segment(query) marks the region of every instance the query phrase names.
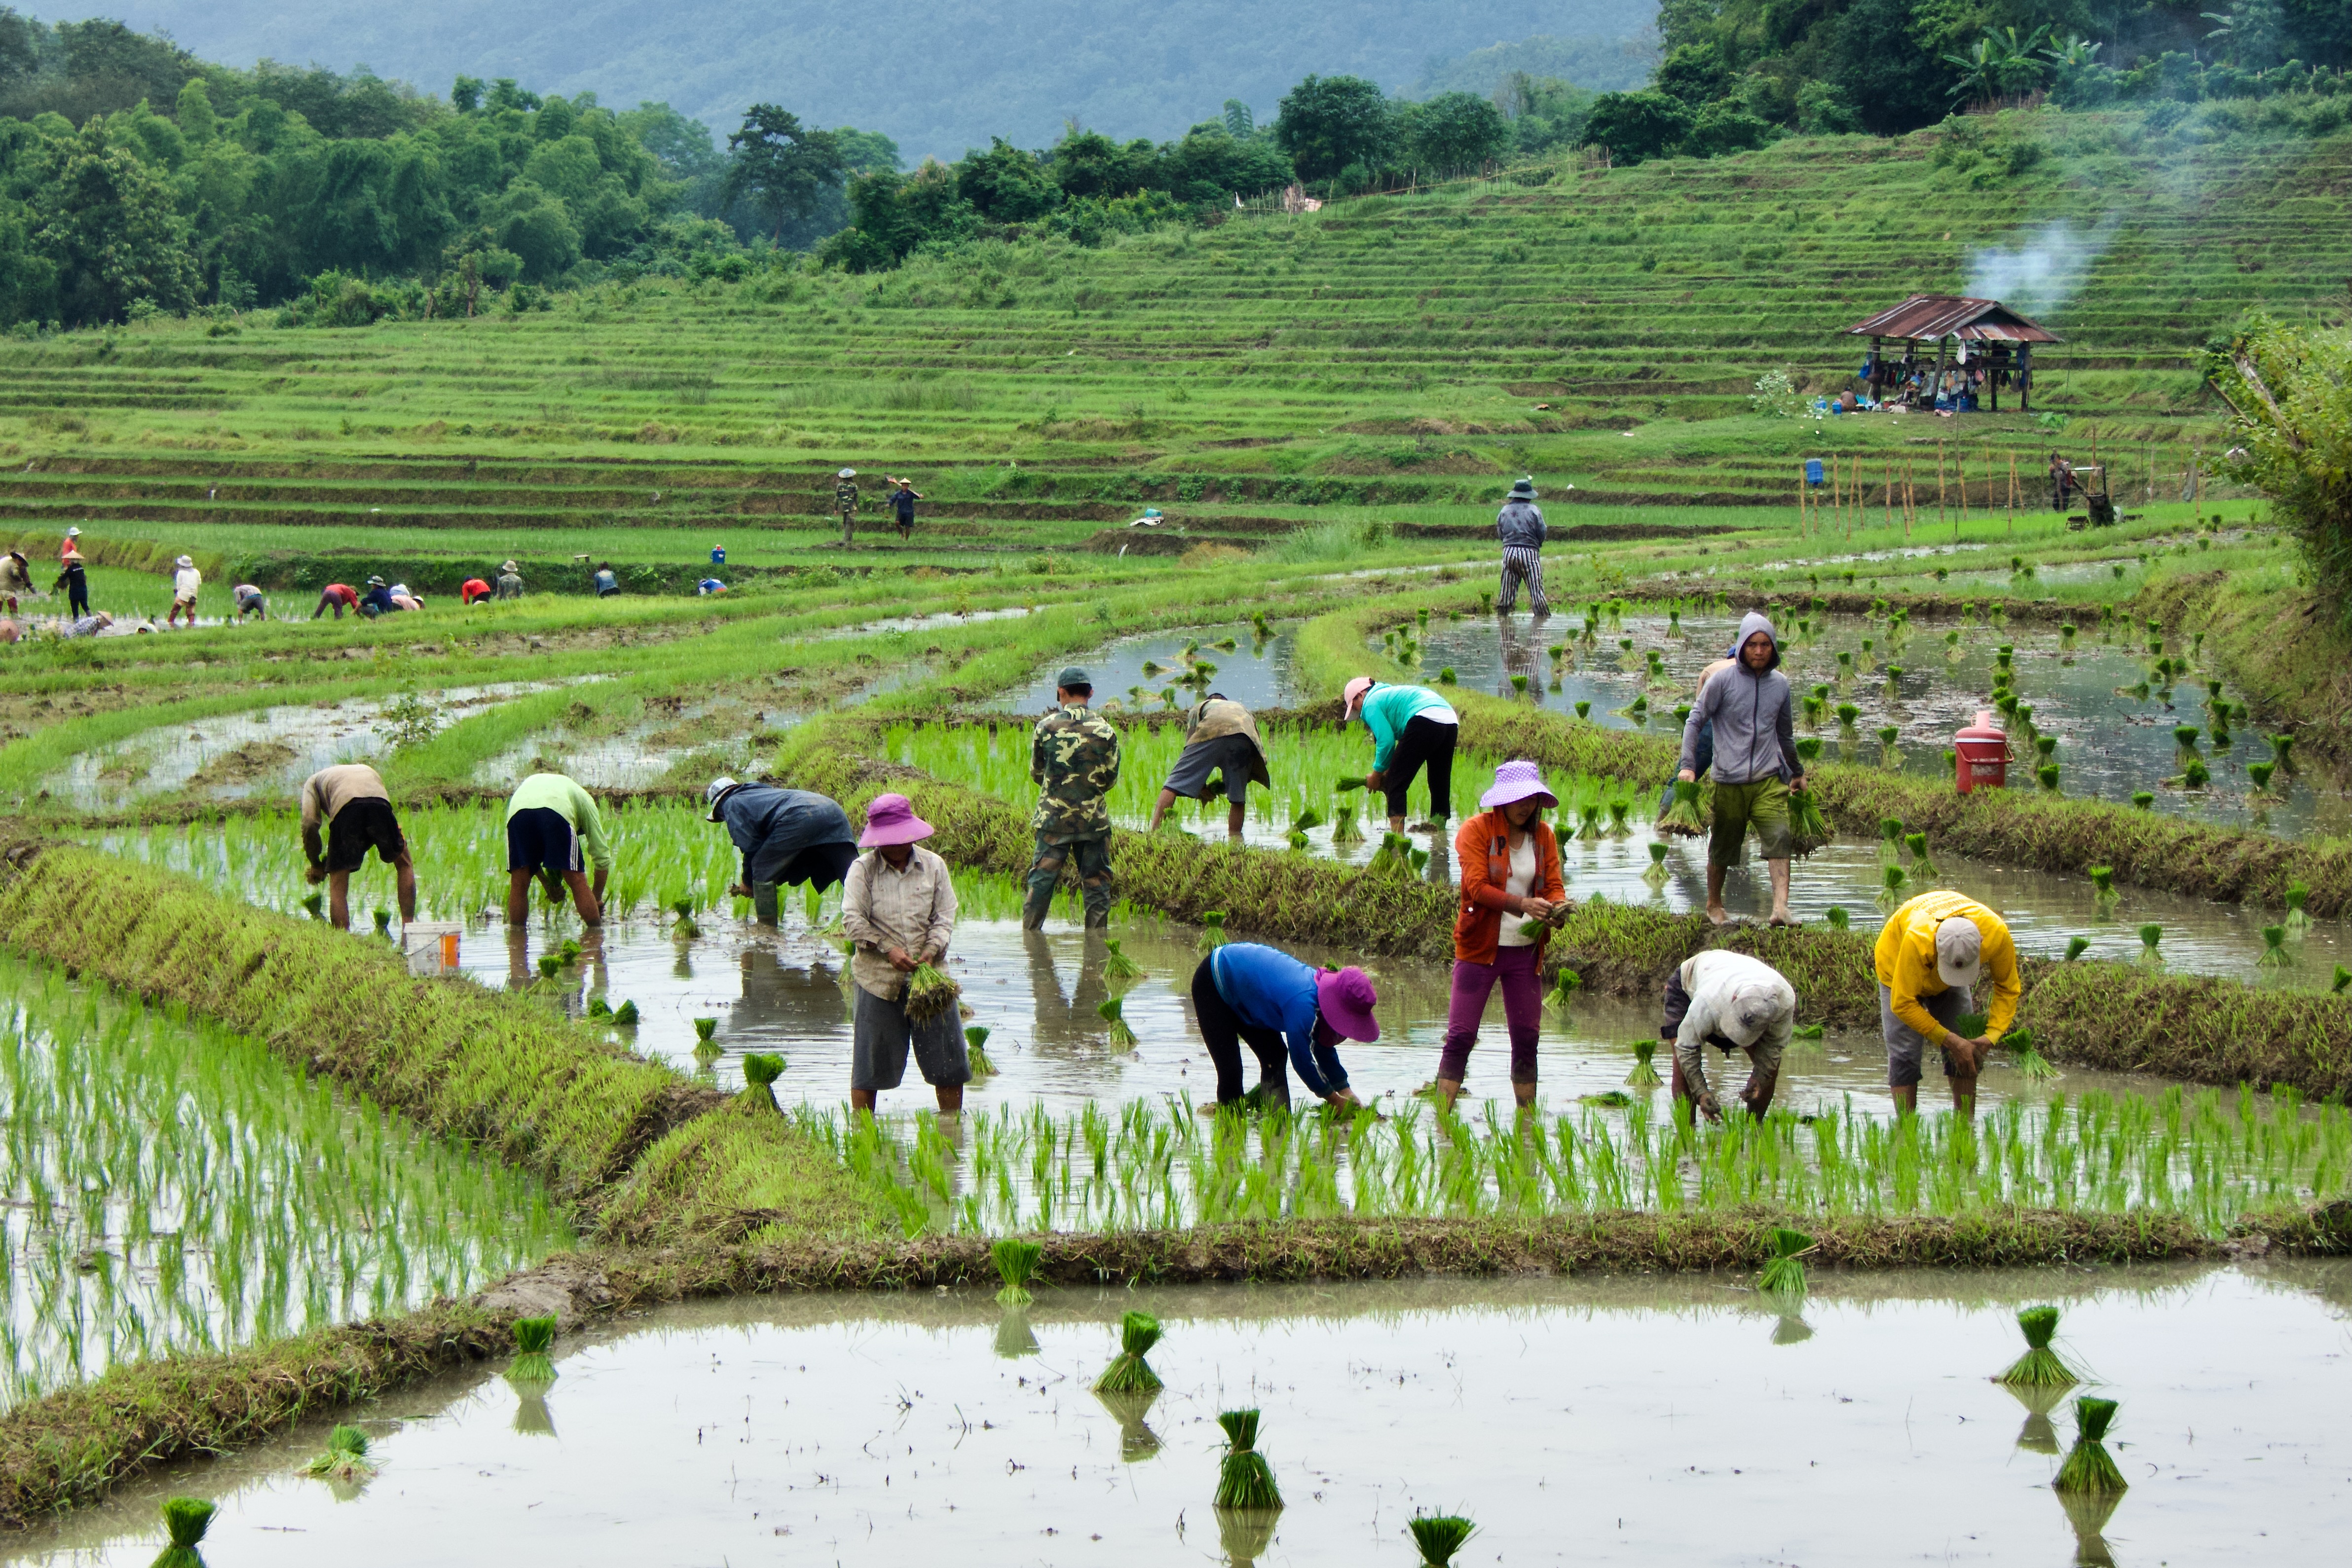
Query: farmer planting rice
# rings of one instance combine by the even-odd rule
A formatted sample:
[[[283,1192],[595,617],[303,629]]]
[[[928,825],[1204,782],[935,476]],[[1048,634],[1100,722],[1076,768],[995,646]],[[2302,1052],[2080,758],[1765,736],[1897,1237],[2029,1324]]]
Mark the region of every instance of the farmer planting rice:
[[[415,921],[416,906],[415,877],[409,850],[380,773],[365,763],[344,763],[320,770],[307,778],[300,794],[300,828],[307,860],[306,879],[313,885],[325,881],[329,890],[329,919],[338,929],[350,930],[348,892],[350,875],[361,868],[371,847],[382,862],[394,868],[400,912],[404,923]]]
[[[1120,749],[1118,731],[1089,706],[1093,688],[1087,670],[1068,666],[1056,677],[1056,709],[1040,721],[1033,734],[1030,775],[1041,789],[1031,822],[1036,845],[1023,913],[1024,929],[1041,930],[1065,865],[1074,862],[1083,892],[1085,926],[1091,930],[1108,929],[1112,879],[1109,853],[1111,827],[1107,797],[1119,778]]]
[[[268,618],[267,600],[260,587],[251,584],[238,584],[232,589],[236,620],[241,622],[251,617]]]
[[[1510,761],[1497,767],[1493,784],[1480,798],[1482,812],[1465,821],[1454,839],[1461,877],[1446,1033],[1433,1089],[1441,1106],[1450,1108],[1459,1094],[1490,994],[1500,983],[1510,1042],[1510,1079],[1516,1104],[1533,1105],[1537,1088],[1537,1047],[1541,1018],[1541,961],[1555,912],[1567,908],[1560,857],[1555,834],[1539,814],[1559,805],[1532,761]]]
[[[28,559],[19,551],[10,550],[0,555],[0,598],[10,615],[17,612],[20,596],[32,595],[35,592]]]
[[[1360,967],[1321,971],[1274,948],[1261,944],[1227,942],[1218,946],[1198,964],[1191,984],[1195,1017],[1217,1073],[1216,1106],[1244,1104],[1240,1047],[1245,1041],[1258,1060],[1261,1080],[1246,1098],[1254,1108],[1287,1108],[1291,1102],[1285,1056],[1308,1090],[1333,1106],[1358,1105],[1337,1051],[1339,1039],[1372,1042],[1379,1038],[1375,988]]]
[[[1957,1110],[1972,1113],[1976,1082],[1984,1059],[2013,1022],[2022,989],[2016,948],[2007,924],[1990,909],[1957,892],[1935,891],[1920,895],[1899,907],[1887,921],[1874,949],[1883,1033],[1888,1049],[1890,1092],[1900,1111],[1914,1110],[1925,1051],[1930,1043],[1939,1046]],[[1969,1008],[1971,990],[1988,971],[1994,988],[1983,1035],[1970,1040],[1957,1034],[1957,1024]]]
[[[1727,1056],[1736,1049],[1747,1052],[1752,1068],[1740,1099],[1751,1116],[1761,1118],[1770,1107],[1782,1057],[1793,1033],[1796,996],[1791,984],[1773,967],[1751,956],[1726,950],[1709,950],[1686,960],[1671,972],[1665,984],[1660,1037],[1673,1050],[1672,1092],[1677,1103],[1689,1102],[1710,1121],[1720,1121],[1720,1107],[1704,1069],[1704,1051],[1712,1045]]]
[[[1230,840],[1240,844],[1245,819],[1247,786],[1253,782],[1270,789],[1272,782],[1253,713],[1244,704],[1213,692],[1187,713],[1187,742],[1156,801],[1149,826],[1156,831],[1177,799],[1202,799],[1213,775],[1219,777],[1229,805],[1226,822]]]
[[[1383,684],[1360,675],[1349,680],[1343,690],[1343,723],[1360,716],[1374,738],[1373,765],[1364,781],[1366,788],[1384,793],[1391,832],[1406,832],[1407,792],[1416,773],[1427,768],[1431,820],[1414,826],[1412,832],[1440,832],[1450,816],[1451,769],[1459,732],[1458,714],[1444,698],[1425,688]]]
[[[1684,727],[1679,780],[1695,783],[1699,767],[1698,742],[1701,729],[1712,726],[1714,795],[1707,871],[1706,915],[1717,925],[1728,921],[1721,898],[1726,870],[1740,858],[1743,839],[1751,825],[1757,829],[1770,879],[1772,904],[1769,924],[1795,925],[1789,908],[1790,836],[1788,792],[1805,788],[1802,764],[1795,751],[1790,686],[1779,668],[1780,655],[1777,636],[1768,616],[1752,611],[1740,622],[1737,661],[1728,671],[1705,683]]]
[[[872,1113],[879,1091],[900,1086],[910,1047],[924,1081],[933,1087],[941,1113],[959,1112],[970,1072],[959,1011],[952,1004],[925,1017],[914,1017],[908,1004],[909,980],[921,967],[943,961],[954,930],[958,906],[947,865],[940,857],[918,843],[934,833],[902,794],[883,794],[868,804],[866,827],[856,842],[861,852],[847,869],[843,903],[843,924],[852,943],[851,975],[856,984],[851,1098],[852,1110]]]
[[[358,610],[360,600],[358,593],[349,585],[338,583],[327,584],[321,592],[313,614],[314,621],[331,608],[335,619],[339,621],[346,609]]]
[[[566,888],[584,926],[601,925],[603,900],[613,856],[596,803],[586,790],[569,776],[553,773],[536,773],[524,779],[509,800],[506,820],[509,884],[505,905],[509,924],[520,924],[529,917],[529,888],[535,876],[543,882],[552,901]],[[594,867],[593,886],[583,867],[583,853]]]
[[[469,606],[478,603],[488,602],[492,595],[491,585],[481,577],[468,577],[460,585],[461,605]]]
[[[828,797],[813,792],[766,784],[746,784],[721,775],[705,790],[709,821],[723,824],[742,858],[741,879],[729,889],[733,897],[751,898],[756,886],[808,884],[820,890],[844,880],[856,854],[856,837],[841,805]]]

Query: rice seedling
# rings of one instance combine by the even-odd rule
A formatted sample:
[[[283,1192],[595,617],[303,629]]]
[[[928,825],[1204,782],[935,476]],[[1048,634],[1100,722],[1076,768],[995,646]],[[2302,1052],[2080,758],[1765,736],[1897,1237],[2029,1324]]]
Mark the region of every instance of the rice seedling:
[[[2060,1493],[2110,1494],[2124,1492],[2129,1487],[2103,1444],[2119,1407],[2116,1401],[2085,1396],[2076,1399],[2077,1436],[2052,1483],[2053,1489]]]
[[[2024,1028],[2012,1028],[2000,1043],[2011,1053],[2012,1064],[2023,1079],[2040,1081],[2053,1079],[2063,1075],[2038,1049],[2032,1030]]]
[[[1631,1042],[1636,1063],[1623,1082],[1632,1087],[1648,1089],[1658,1087],[1662,1079],[1653,1061],[1658,1044],[1657,1040],[1645,1038]]]
[[[1620,715],[1633,719],[1639,722],[1645,721],[1649,711],[1649,700],[1646,694],[1637,694],[1625,707],[1617,710]]]
[[[746,1053],[742,1059],[742,1069],[745,1081],[744,1096],[754,1103],[780,1110],[772,1086],[784,1071],[787,1060],[781,1053]]]
[[[2290,734],[2277,734],[2267,738],[2273,752],[2273,761],[2281,772],[2292,773],[2297,771],[2293,753],[2294,737]]]
[[[2167,782],[2170,786],[2189,791],[2203,790],[2210,783],[2210,775],[2207,765],[2200,760],[2192,760],[2186,764],[2183,773]]]
[[[1412,872],[1412,842],[1406,835],[1384,829],[1381,847],[1366,864],[1366,874],[1400,879],[1409,878]]]
[[[1842,650],[1837,653],[1838,680],[1841,684],[1851,679],[1854,668],[1854,656],[1851,651]]]
[[[1343,775],[1335,780],[1334,788],[1337,793],[1343,795],[1367,787],[1367,779],[1361,775]]]
[[[2151,966],[2161,966],[2163,961],[2158,950],[2163,929],[2160,923],[2144,923],[2137,929],[2144,947],[2136,958],[2136,962]]]
[[[715,1016],[692,1018],[692,1025],[698,1042],[708,1043],[712,1041],[719,1020]]]
[[[2135,809],[2145,811],[2151,810],[2157,797],[2152,792],[2142,791],[2134,793],[2130,797],[2130,803]]]
[[[2046,763],[2036,768],[2035,773],[2038,786],[2042,793],[2059,795],[2062,771],[2060,765],[2054,763]]]
[[[205,1568],[198,1549],[217,1510],[212,1501],[183,1497],[167,1500],[161,1507],[169,1543],[154,1561],[152,1568]]]
[[[1440,684],[1453,685],[1458,683],[1454,669],[1452,666],[1441,667],[1437,679]]]
[[[1904,847],[1905,826],[1901,818],[1889,816],[1880,819],[1880,861],[1883,866],[1901,866],[1904,862]]]
[[[536,962],[540,975],[545,980],[552,980],[558,973],[562,966],[562,960],[555,954],[549,953],[540,955]]]
[[[1446,1568],[1475,1531],[1475,1525],[1468,1518],[1454,1515],[1417,1515],[1408,1521],[1408,1529],[1422,1557],[1423,1568]]]
[[[2111,912],[2119,901],[2119,896],[2115,889],[2113,868],[2105,866],[2096,866],[2086,868],[2093,884],[2095,907],[2102,913]]]
[[[1162,1336],[1162,1327],[1157,1319],[1142,1312],[1128,1311],[1120,1318],[1120,1351],[1093,1386],[1097,1394],[1133,1394],[1157,1392],[1164,1384],[1144,1359]]]
[[[961,992],[960,984],[929,963],[920,964],[909,974],[905,992],[904,1005],[909,1019],[919,1024],[944,1016],[956,1006]]]
[[[1544,1005],[1565,1016],[1571,1007],[1575,994],[1582,986],[1580,975],[1577,971],[1562,966],[1556,973],[1552,987],[1545,995]]]
[[[1824,921],[1834,931],[1844,931],[1850,929],[1851,920],[1850,912],[1842,906],[1832,905],[1824,910]]]
[[[1223,944],[1227,940],[1223,930],[1227,912],[1220,910],[1203,911],[1201,917],[1202,928],[1200,942],[1202,951],[1206,952]],[[1389,839],[1401,836],[1388,835]]]
[[[343,1481],[362,1481],[374,1476],[377,1468],[368,1459],[370,1445],[366,1432],[356,1426],[338,1424],[331,1432],[326,1450],[310,1460],[303,1468],[303,1474],[315,1478]]]
[[[2337,964],[2332,978],[2330,989],[2333,994],[2341,995],[2347,992],[2347,986],[2352,986],[2352,970],[2341,964]]]
[[[554,1382],[558,1374],[548,1353],[556,1332],[557,1320],[552,1315],[518,1319],[511,1328],[518,1353],[505,1375],[514,1384],[543,1385]]]
[[[1261,1413],[1257,1408],[1220,1413],[1217,1418],[1227,1437],[1227,1450],[1221,1464],[1213,1506],[1223,1510],[1276,1510],[1284,1505],[1268,1463],[1255,1450]]]
[[[2089,939],[2077,935],[2070,938],[2063,957],[2063,962],[2072,963],[2078,961],[2090,947]]]
[[[2251,795],[2265,797],[2270,795],[2276,764],[2269,763],[2252,763],[2246,767],[2252,787]]]
[[[1608,816],[1607,836],[1613,838],[1622,838],[1631,837],[1630,811],[1633,804],[1629,798],[1613,798],[1606,803]]]
[[[1109,1042],[1113,1048],[1122,1050],[1134,1050],[1139,1043],[1138,1037],[1123,1017],[1122,998],[1111,997],[1099,1004],[1096,1011],[1109,1026]]]
[[[1806,1288],[1806,1270],[1801,1258],[1818,1245],[1812,1237],[1788,1227],[1772,1227],[1766,1236],[1771,1252],[1759,1276],[1758,1290],[1768,1293],[1802,1294]]]
[[[2185,768],[2188,763],[2200,758],[2198,742],[2203,732],[2198,725],[2182,723],[2176,725],[2173,731],[2177,743],[2176,761]]]
[[[1027,1287],[1042,1257],[1043,1245],[1027,1238],[1008,1237],[996,1240],[990,1247],[990,1258],[1003,1284],[995,1297],[1000,1304],[1010,1306],[1024,1305],[1034,1300]]]
[[[700,929],[693,919],[694,906],[690,899],[677,899],[670,904],[669,909],[674,920],[670,934],[681,940],[689,940],[701,935]]]
[[[613,1012],[612,1020],[618,1027],[635,1027],[641,1017],[634,1000],[625,1000]]]
[[[2305,909],[2311,890],[2307,886],[2298,881],[2290,883],[2284,892],[2286,912],[2283,921],[2289,938],[2299,941],[2307,936],[2314,923]]]
[[[2283,924],[2265,925],[2261,930],[2265,946],[2256,962],[2259,967],[2277,969],[2290,966],[2294,960],[2286,946],[2287,930]]]
[[[1580,720],[1589,720],[1591,705],[1590,700],[1580,700],[1575,702],[1574,707],[1576,717]]]
[[[1695,781],[1677,780],[1674,785],[1673,799],[1655,825],[1656,832],[1673,836],[1696,837],[1706,831],[1699,805],[1701,786]]]
[[[1924,885],[1931,885],[1940,878],[1940,873],[1929,855],[1926,833],[1906,834],[1904,841],[1910,857],[1909,869],[1913,879]]]
[[[984,1026],[971,1025],[964,1028],[967,1049],[967,1067],[973,1079],[997,1075],[998,1069],[985,1050],[985,1043],[992,1031]]]
[[[1854,735],[1861,710],[1858,706],[1851,702],[1838,704],[1835,712],[1842,733],[1851,740]]]
[[[1516,694],[1521,696],[1526,694],[1528,684],[1528,677],[1523,673],[1513,673],[1510,678],[1510,681]]]
[[[1664,863],[1668,853],[1668,846],[1662,842],[1653,840],[1646,845],[1650,864],[1642,874],[1643,881],[1654,888],[1663,888],[1669,878]]]
[[[1882,889],[1874,897],[1874,903],[1880,912],[1890,914],[1906,900],[1909,879],[1904,868],[1897,866],[1884,866],[1882,869]]]
[[[372,910],[376,936],[389,937],[394,911],[380,906]]]
[[[305,896],[300,900],[301,906],[313,920],[323,921],[325,917],[325,894],[313,892]]]

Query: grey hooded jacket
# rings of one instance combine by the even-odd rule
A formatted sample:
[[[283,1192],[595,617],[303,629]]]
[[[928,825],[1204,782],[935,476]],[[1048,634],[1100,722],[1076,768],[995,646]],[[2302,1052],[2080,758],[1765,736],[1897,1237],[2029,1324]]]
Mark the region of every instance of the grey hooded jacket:
[[[856,837],[842,807],[829,797],[807,791],[753,783],[731,791],[720,802],[719,813],[731,840],[743,857],[744,879],[749,883],[775,881],[803,851],[817,845],[840,844],[855,848]]]
[[[1547,536],[1546,527],[1540,509],[1531,500],[1514,499],[1507,501],[1498,513],[1496,527],[1501,544],[1507,548],[1540,549]]]
[[[1803,773],[1794,748],[1791,691],[1786,677],[1780,673],[1777,634],[1767,616],[1751,612],[1743,618],[1734,647],[1735,664],[1706,682],[1685,724],[1680,767],[1696,770],[1699,732],[1706,724],[1713,723],[1713,779],[1719,784],[1739,784],[1776,776],[1786,782]],[[1773,655],[1765,671],[1759,676],[1737,656],[1751,636],[1760,631],[1773,638]]]

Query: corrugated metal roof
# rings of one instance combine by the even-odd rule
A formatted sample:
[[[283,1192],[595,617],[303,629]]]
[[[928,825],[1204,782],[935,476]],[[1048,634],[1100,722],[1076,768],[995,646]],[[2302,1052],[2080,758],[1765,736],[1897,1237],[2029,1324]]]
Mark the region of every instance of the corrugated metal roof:
[[[1953,335],[1965,340],[2059,343],[2063,339],[1994,300],[1922,294],[1910,297],[1900,304],[1847,329],[1850,334],[1929,341]]]

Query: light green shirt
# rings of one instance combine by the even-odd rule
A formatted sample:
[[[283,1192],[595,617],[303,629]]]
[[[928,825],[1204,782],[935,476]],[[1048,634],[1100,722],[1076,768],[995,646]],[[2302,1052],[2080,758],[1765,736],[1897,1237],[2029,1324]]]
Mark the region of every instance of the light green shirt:
[[[522,810],[539,808],[552,809],[563,816],[582,837],[588,859],[595,865],[609,869],[613,863],[609,845],[597,806],[590,794],[566,774],[541,773],[528,776],[517,788],[509,802],[508,819]]]

